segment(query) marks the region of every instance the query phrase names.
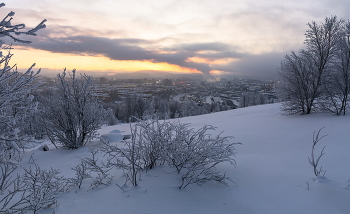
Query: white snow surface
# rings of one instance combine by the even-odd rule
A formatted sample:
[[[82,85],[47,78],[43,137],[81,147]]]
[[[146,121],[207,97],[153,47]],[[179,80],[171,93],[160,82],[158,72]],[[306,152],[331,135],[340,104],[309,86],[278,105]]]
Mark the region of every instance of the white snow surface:
[[[123,140],[123,134],[118,130],[115,130],[111,131],[112,132],[106,134],[102,134],[100,137],[100,139],[106,142],[113,143],[118,142],[122,140]]]
[[[236,167],[226,163],[218,166],[218,170],[225,172],[234,182],[226,186],[210,182],[204,183],[204,188],[193,185],[183,189],[178,189],[179,183],[179,176],[170,167],[162,166],[141,175],[139,186],[134,187],[129,184],[123,186],[125,180],[121,170],[114,170],[115,177],[111,185],[87,191],[90,186],[89,180],[84,181],[82,189],[74,189],[59,196],[58,201],[59,205],[54,212],[63,214],[110,213],[136,214],[185,213],[203,214],[207,213],[250,214],[315,214],[321,214],[350,213],[350,187],[347,187],[350,176],[350,115],[342,116],[336,116],[329,114],[316,113],[309,115],[295,115],[291,116],[281,115],[280,104],[270,104],[178,119],[184,123],[191,123],[191,127],[197,129],[206,124],[214,125],[218,128],[211,133],[216,135],[223,131],[222,136],[234,136],[233,142],[241,142],[242,146],[237,144]],[[37,163],[43,168],[58,168],[64,177],[72,177],[75,173],[70,168],[78,163],[81,158],[89,156],[88,150],[98,144],[97,140],[77,150],[56,149],[50,145],[51,150],[46,152],[35,149],[26,153],[23,162],[24,166],[28,167],[33,164],[27,161],[33,152]],[[311,151],[313,133],[323,127],[321,134],[329,136],[322,139],[316,147],[316,155],[326,144],[325,155],[320,159],[320,164],[326,171],[325,176],[315,181],[312,167],[308,162]],[[101,128],[100,134],[117,140],[120,134],[130,134],[130,127],[128,123]],[[52,213],[52,208],[42,209],[40,213]],[[124,191],[117,187],[115,182],[122,186]]]

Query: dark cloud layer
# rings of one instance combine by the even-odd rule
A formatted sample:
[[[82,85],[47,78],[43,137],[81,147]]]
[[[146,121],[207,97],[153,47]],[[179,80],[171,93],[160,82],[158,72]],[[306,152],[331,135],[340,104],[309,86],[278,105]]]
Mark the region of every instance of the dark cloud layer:
[[[33,48],[48,51],[55,53],[63,53],[81,55],[89,55],[93,56],[102,55],[113,60],[126,60],[149,61],[156,63],[163,62],[188,68],[195,69],[203,73],[208,75],[211,70],[219,70],[234,74],[238,74],[242,76],[254,78],[262,78],[267,79],[274,78],[276,69],[283,56],[281,53],[274,53],[258,55],[252,55],[233,51],[234,47],[223,43],[205,43],[183,44],[172,47],[160,48],[154,49],[158,45],[153,41],[138,39],[113,39],[101,37],[85,36],[66,36],[53,38],[47,35],[44,37],[36,37],[30,46]],[[225,59],[229,58],[240,60],[230,63],[217,65],[201,62],[194,62],[188,59],[192,57],[196,57],[205,58],[210,60]]]
[[[263,54],[246,56],[246,57],[239,61],[223,65],[218,65],[212,68],[219,70],[225,71],[242,77],[248,78],[252,78],[268,80],[272,80],[276,79],[277,69],[279,66],[282,59],[286,53],[275,52],[273,53],[265,53]]]
[[[224,43],[220,43],[216,42],[218,43],[205,43],[187,44],[180,45],[177,47],[186,51],[221,51],[228,50],[230,46]]]

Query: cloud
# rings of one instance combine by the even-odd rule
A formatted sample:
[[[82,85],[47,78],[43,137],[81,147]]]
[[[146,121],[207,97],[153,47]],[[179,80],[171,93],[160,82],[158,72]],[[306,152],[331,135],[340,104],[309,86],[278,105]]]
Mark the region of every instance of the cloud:
[[[236,61],[223,65],[219,65],[213,66],[213,69],[223,71],[230,74],[234,74],[241,77],[248,78],[255,78],[268,80],[272,80],[277,78],[277,69],[279,66],[281,61],[286,53],[278,52],[271,53],[266,53],[255,55],[247,55],[240,60]]]
[[[195,69],[205,74],[209,74],[212,69],[209,63],[191,61],[190,57],[198,57],[212,59],[235,58],[241,58],[243,54],[230,50],[232,46],[222,43],[202,43],[184,44],[171,47],[163,47],[158,45],[157,41],[140,39],[126,38],[113,39],[109,38],[77,35],[78,36],[70,36],[52,37],[52,34],[46,31],[46,33],[34,38],[33,42],[29,45],[31,48],[48,51],[55,53],[60,53],[80,55],[101,56],[101,55],[107,57],[112,60],[125,60],[148,61],[159,63],[163,62],[188,68]]]
[[[279,52],[256,54],[251,54],[234,51],[235,47],[221,42],[201,43],[190,43],[175,45],[168,47],[159,46],[158,43],[161,40],[149,40],[129,38],[123,38],[115,39],[100,37],[76,35],[78,36],[66,36],[66,34],[53,38],[51,34],[47,32],[40,36],[35,37],[32,44],[26,46],[36,49],[48,51],[54,53],[60,53],[80,55],[99,56],[104,56],[112,60],[148,61],[156,63],[164,62],[170,64],[176,65],[187,68],[195,69],[205,74],[209,75],[209,71],[216,70],[223,71],[227,74],[233,74],[244,77],[264,79],[276,79],[276,70],[285,53]],[[230,63],[215,64],[211,64],[210,60],[228,59],[232,59]],[[191,61],[191,57],[203,58],[208,60],[208,62],[197,62]]]
[[[228,50],[230,47],[230,45],[224,43],[216,42],[212,42],[210,43],[203,43],[187,44],[183,44],[178,46],[179,49],[182,49],[186,51],[194,51],[192,52],[201,51],[221,51]]]

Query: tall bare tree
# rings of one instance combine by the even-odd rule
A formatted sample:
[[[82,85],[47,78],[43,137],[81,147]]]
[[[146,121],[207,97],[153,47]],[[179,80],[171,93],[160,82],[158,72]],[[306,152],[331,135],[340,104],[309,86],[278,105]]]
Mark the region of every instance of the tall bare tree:
[[[326,80],[326,86],[325,90],[326,92],[321,104],[322,104],[323,109],[334,113],[338,115],[342,114],[345,115],[348,108],[348,102],[350,98],[350,36],[350,22],[346,21],[343,28],[342,37],[337,44],[337,49],[336,56],[332,63],[332,72],[327,76]]]
[[[318,86],[314,82],[315,78],[309,78],[312,77],[312,66],[311,61],[308,54],[305,53],[307,52],[303,50],[298,54],[293,51],[290,55],[286,55],[284,59],[281,63],[278,73],[281,79],[278,87],[278,91],[280,96],[286,99],[282,106],[282,110],[289,113],[293,114],[298,113],[302,114],[306,114],[310,113],[313,107],[313,103],[314,97],[320,95],[317,93],[316,95],[314,86]]]
[[[305,38],[306,49],[301,51],[297,54],[293,52],[289,55],[286,55],[279,68],[280,84],[279,91],[281,97],[288,101],[282,106],[282,110],[291,113],[295,113],[310,114],[313,109],[315,109],[315,104],[317,100],[324,92],[327,86],[325,83],[328,75],[331,71],[332,60],[336,57],[337,51],[337,45],[342,36],[342,31],[344,22],[341,18],[339,21],[335,15],[330,17],[326,17],[324,23],[318,24],[314,21],[308,24],[309,29],[305,32],[306,40]]]

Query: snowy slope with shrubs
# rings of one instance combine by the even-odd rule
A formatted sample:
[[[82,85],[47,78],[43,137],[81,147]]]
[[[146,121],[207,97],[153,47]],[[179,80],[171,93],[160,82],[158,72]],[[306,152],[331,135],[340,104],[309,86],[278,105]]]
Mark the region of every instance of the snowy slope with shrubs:
[[[185,189],[178,189],[180,176],[174,173],[174,169],[166,166],[160,166],[147,172],[142,172],[138,187],[134,187],[128,183],[124,186],[125,178],[121,169],[111,172],[114,176],[110,185],[90,189],[91,179],[84,180],[80,189],[76,187],[58,197],[59,206],[54,209],[56,213],[168,213],[310,213],[350,213],[350,189],[348,181],[350,177],[349,165],[350,161],[350,134],[349,130],[350,116],[336,116],[328,114],[320,114],[285,116],[280,113],[280,104],[257,106],[180,119],[180,123],[191,123],[191,127],[198,129],[207,124],[217,126],[217,130],[210,132],[215,135],[223,132],[222,136],[234,136],[233,142],[241,142],[243,145],[236,145],[237,153],[235,159],[237,163],[236,168],[228,163],[221,164],[216,168],[232,179],[228,186],[210,182],[203,183],[203,188],[191,184]],[[51,168],[60,169],[62,175],[66,177],[74,177],[74,171],[70,168],[80,162],[80,158],[89,157],[89,149],[98,147],[99,141],[94,141],[76,150],[56,149],[52,145],[50,151],[45,152],[38,149],[27,152],[24,157],[22,163],[24,167],[34,166],[29,160],[31,155],[41,168]],[[316,157],[326,144],[325,155],[320,159],[319,166],[326,170],[326,174],[316,179],[312,167],[308,162],[311,152],[314,131],[318,131],[322,127],[321,135],[327,135],[316,146]],[[122,124],[102,128],[98,133],[105,135],[111,132],[110,140],[120,140],[120,134],[126,135],[130,134],[129,124]],[[44,213],[52,213],[53,207],[40,210]],[[116,183],[124,189],[119,188]]]

